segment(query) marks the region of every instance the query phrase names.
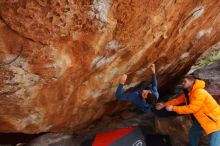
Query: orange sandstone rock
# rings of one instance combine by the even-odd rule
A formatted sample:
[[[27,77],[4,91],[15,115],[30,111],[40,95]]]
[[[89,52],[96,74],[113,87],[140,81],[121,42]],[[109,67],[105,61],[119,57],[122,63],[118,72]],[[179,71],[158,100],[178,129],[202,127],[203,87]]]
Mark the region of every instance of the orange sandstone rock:
[[[166,87],[172,78],[178,77],[186,72],[199,56],[213,45],[220,41],[220,17],[219,13],[220,5],[220,0],[198,0],[194,1],[188,0],[135,0],[131,1],[119,0],[23,0],[0,0],[0,132],[13,132],[36,133],[49,131],[56,132],[75,130],[83,127],[107,114],[126,108],[125,104],[115,101],[114,93],[121,74],[129,73],[126,90],[138,84],[141,80],[151,78],[147,67],[152,63],[156,63],[160,89]]]

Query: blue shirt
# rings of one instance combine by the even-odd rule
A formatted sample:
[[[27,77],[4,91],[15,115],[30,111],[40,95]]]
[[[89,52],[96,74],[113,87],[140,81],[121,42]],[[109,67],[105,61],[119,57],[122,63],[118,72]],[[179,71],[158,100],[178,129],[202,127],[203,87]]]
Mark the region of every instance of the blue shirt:
[[[119,84],[116,92],[116,98],[120,100],[124,100],[131,101],[136,107],[145,112],[150,110],[152,106],[152,105],[143,101],[141,93],[143,91],[139,90],[138,90],[134,92],[127,93],[123,93],[123,85],[121,84]],[[157,98],[158,100],[159,96],[158,87],[156,75],[154,73],[152,76],[152,88],[151,86],[150,90]]]

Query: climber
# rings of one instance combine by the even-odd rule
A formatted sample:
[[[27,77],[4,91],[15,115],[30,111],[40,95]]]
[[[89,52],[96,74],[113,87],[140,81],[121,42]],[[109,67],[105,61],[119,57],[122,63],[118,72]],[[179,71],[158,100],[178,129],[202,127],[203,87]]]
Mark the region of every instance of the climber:
[[[182,85],[185,92],[177,98],[174,99],[165,103],[158,103],[157,105],[157,109],[160,110],[164,108],[168,111],[176,112],[178,114],[191,114],[193,120],[193,124],[189,132],[189,136],[190,146],[199,146],[199,140],[200,134],[202,134],[203,129],[206,133],[211,135],[210,146],[220,146],[220,107],[213,97],[204,89],[205,87],[205,83],[203,80],[197,79],[192,75],[187,75],[183,78],[182,83]],[[183,104],[185,105],[180,105]]]
[[[123,86],[125,83],[127,79],[127,75],[125,73],[121,78],[120,83],[118,86],[116,93],[116,98],[120,100],[126,100],[130,101],[139,109],[145,112],[150,110],[155,103],[156,105],[157,100],[159,97],[159,95],[157,85],[157,81],[155,68],[155,64],[153,64],[151,65],[152,77],[152,87],[148,81],[142,81],[135,92],[125,93],[123,93]]]

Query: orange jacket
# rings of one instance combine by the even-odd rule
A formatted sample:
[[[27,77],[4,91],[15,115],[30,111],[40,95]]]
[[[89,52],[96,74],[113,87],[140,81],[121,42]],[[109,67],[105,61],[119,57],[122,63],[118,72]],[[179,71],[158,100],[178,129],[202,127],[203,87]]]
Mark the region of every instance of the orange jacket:
[[[172,100],[165,103],[165,106],[173,105],[173,111],[174,111],[179,114],[193,114],[194,116],[203,128],[205,130],[206,134],[209,134],[220,130],[220,107],[213,97],[204,89],[205,87],[205,82],[201,80],[196,80],[194,85],[193,88],[189,94],[189,99],[190,103],[183,106],[175,106],[184,103],[186,103],[186,99],[183,93],[179,98],[177,98]]]

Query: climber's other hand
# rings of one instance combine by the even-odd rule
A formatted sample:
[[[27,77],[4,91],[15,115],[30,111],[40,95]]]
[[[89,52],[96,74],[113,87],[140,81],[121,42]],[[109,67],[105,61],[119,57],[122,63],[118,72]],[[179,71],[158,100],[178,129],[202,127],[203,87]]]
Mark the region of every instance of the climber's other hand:
[[[150,67],[153,74],[157,73],[156,72],[155,68],[155,64],[152,64]]]
[[[127,79],[127,75],[125,74],[123,74],[120,81],[121,82],[119,83],[124,85]]]

